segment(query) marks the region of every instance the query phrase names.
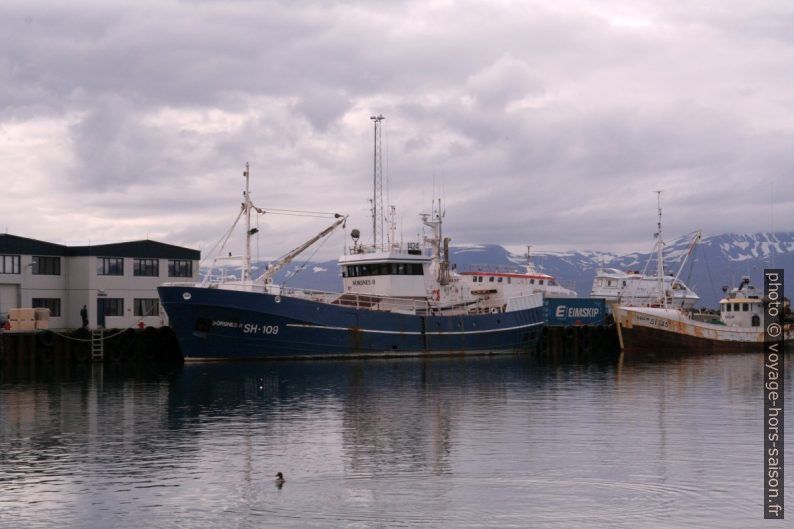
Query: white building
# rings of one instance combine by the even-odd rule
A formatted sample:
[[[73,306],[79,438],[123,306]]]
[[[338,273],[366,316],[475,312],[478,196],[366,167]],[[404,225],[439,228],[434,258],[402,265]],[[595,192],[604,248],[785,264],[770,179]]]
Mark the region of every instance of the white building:
[[[200,251],[149,240],[87,246],[67,246],[6,234],[0,234],[0,322],[5,321],[9,307],[41,307],[50,309],[50,328],[77,328],[82,326],[81,310],[85,305],[88,313],[89,327],[123,328],[141,323],[148,326],[161,326],[167,324],[167,318],[160,304],[156,287],[165,282],[198,280]]]

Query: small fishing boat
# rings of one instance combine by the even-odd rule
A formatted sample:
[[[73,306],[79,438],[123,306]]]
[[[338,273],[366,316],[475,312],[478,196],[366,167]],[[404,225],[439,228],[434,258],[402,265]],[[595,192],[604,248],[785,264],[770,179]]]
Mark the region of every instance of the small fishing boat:
[[[749,277],[744,277],[739,287],[727,290],[724,298],[720,300],[719,317],[672,307],[641,307],[615,306],[613,311],[622,350],[627,353],[664,353],[687,352],[709,353],[762,352],[765,335],[763,324],[764,298],[758,294]],[[792,323],[785,323],[782,327],[782,337],[788,349],[794,342],[794,329]]]

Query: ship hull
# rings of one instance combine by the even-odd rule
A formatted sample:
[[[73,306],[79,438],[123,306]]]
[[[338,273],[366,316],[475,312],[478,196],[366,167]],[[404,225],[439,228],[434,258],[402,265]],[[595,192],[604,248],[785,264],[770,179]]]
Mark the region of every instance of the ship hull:
[[[680,317],[678,312],[670,309],[635,309],[619,307],[613,310],[618,331],[621,347],[625,354],[664,354],[687,353],[709,354],[724,353],[761,353],[765,350],[763,328],[736,328],[684,319]],[[792,349],[794,332],[788,327],[785,333],[785,349]]]
[[[543,326],[542,307],[494,314],[445,316],[405,314],[356,308],[273,294],[193,287],[163,286],[158,289],[162,303],[186,359],[276,358],[344,356],[404,356],[434,353],[511,353],[527,352],[535,346]]]

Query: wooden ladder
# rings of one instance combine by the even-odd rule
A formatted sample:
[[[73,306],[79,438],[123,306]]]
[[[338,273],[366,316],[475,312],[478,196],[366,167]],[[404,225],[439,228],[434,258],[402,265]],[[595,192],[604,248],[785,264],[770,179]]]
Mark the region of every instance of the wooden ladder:
[[[104,360],[104,329],[93,329],[91,333],[91,348],[92,360],[100,362]]]

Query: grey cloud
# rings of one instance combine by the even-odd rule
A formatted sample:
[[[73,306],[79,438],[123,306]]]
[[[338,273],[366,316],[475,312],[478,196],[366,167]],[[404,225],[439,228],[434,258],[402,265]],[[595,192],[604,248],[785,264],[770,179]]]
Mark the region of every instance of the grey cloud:
[[[30,189],[43,200],[60,202],[75,194],[93,216],[129,223],[124,230],[150,230],[175,243],[214,241],[213,227],[236,212],[244,161],[251,161],[255,197],[266,205],[352,212],[356,226],[366,226],[372,164],[371,112],[383,113],[393,198],[404,215],[406,233],[415,232],[417,209],[427,209],[433,185],[447,197],[449,231],[457,242],[534,243],[564,247],[645,241],[653,225],[654,189],[665,189],[666,219],[673,234],[701,227],[711,232],[769,230],[770,182],[775,182],[776,223],[792,225],[791,123],[783,118],[792,112],[792,45],[783,28],[792,11],[783,1],[758,4],[707,2],[683,8],[655,3],[607,2],[594,11],[589,4],[512,4],[397,2],[305,2],[190,2],[109,7],[101,3],[9,4],[0,8],[0,121],[3,131],[34,120],[71,120],[63,144],[68,151],[62,167],[50,167],[53,180],[66,182],[69,190]],[[650,26],[626,29],[610,24],[608,12],[642,14]],[[299,236],[264,218],[272,247],[288,246]],[[22,224],[25,213],[3,203],[10,219]]]

